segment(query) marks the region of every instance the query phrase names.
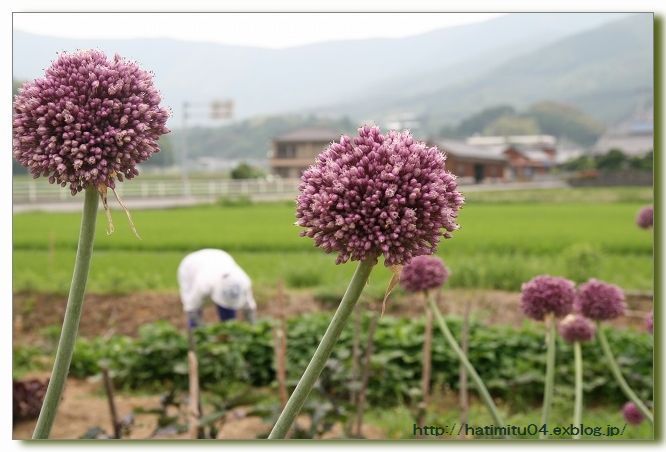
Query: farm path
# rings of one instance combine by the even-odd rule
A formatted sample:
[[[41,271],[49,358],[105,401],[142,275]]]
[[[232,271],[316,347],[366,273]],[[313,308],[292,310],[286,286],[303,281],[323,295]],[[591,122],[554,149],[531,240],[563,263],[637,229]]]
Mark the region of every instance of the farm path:
[[[92,377],[87,379],[68,379],[63,398],[51,434],[50,439],[77,439],[94,426],[102,427],[107,433],[111,433],[111,419],[101,379]],[[219,425],[218,439],[237,440],[253,440],[268,434],[271,426],[260,417],[246,415],[246,409],[240,407],[230,411]],[[129,395],[119,391],[115,395],[116,407],[120,418],[132,413],[134,408],[159,408],[160,395]],[[134,416],[134,422],[130,435],[122,438],[135,440],[150,439],[157,425],[156,415],[138,414]],[[13,426],[13,439],[18,440],[30,439],[37,419],[17,422]],[[377,426],[366,424],[363,428],[364,436],[369,439],[385,439],[385,432]],[[337,424],[324,435],[323,439],[333,439],[343,436],[343,430],[341,424]],[[187,433],[174,434],[153,439],[167,439],[171,440],[190,439]],[[306,416],[301,416],[296,420],[302,428],[307,429],[309,420]],[[25,378],[48,379],[48,373],[32,373]]]

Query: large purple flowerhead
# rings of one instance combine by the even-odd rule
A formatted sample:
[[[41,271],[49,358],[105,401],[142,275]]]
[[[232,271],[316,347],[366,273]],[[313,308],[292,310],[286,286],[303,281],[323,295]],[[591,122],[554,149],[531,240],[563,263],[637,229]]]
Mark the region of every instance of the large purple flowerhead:
[[[458,227],[456,219],[464,197],[458,192],[455,176],[445,170],[445,156],[436,148],[415,140],[408,131],[382,134],[379,128],[366,125],[359,129],[357,137],[342,136],[339,142],[333,143],[317,157],[315,164],[303,173],[297,204],[297,224],[305,229],[300,235],[313,238],[317,246],[329,253],[338,253],[337,264],[353,260],[375,259],[382,254],[386,266],[404,264],[415,256],[435,253],[443,230],[447,239]]]
[[[577,342],[585,342],[591,340],[594,336],[596,329],[594,323],[588,319],[578,314],[568,314],[565,318],[560,321],[558,329],[560,334],[564,339],[566,341],[570,343]]]
[[[544,275],[536,277],[522,285],[521,302],[521,307],[525,315],[535,320],[544,320],[546,315],[552,314],[556,317],[562,317],[571,312],[575,296],[575,287],[573,282],[563,278]]]
[[[13,152],[15,159],[29,170],[33,177],[48,177],[50,183],[57,183],[64,187],[68,185],[73,195],[89,186],[115,187],[115,179],[132,178],[139,173],[135,166],[159,151],[158,138],[169,131],[165,126],[169,112],[160,106],[161,96],[153,84],[152,75],[133,62],[117,56],[109,60],[104,53],[94,50],[61,53],[46,71],[44,77],[24,84],[14,99],[13,138]]]
[[[645,318],[645,323],[646,329],[649,333],[653,334],[653,328],[654,318],[653,320],[654,315],[653,312],[648,313]]]
[[[449,272],[441,258],[434,256],[417,256],[410,260],[402,269],[400,277],[400,283],[404,289],[410,292],[417,292],[424,291],[441,287],[447,280],[449,276]]]
[[[623,416],[626,422],[632,425],[637,425],[641,424],[644,419],[644,415],[633,402],[626,402],[622,410]]]
[[[653,227],[653,219],[654,215],[653,210],[653,206],[644,206],[638,213],[636,219],[636,223],[639,227],[644,229],[648,229]]]
[[[617,286],[594,279],[590,279],[589,281],[579,287],[576,299],[576,310],[580,312],[585,316],[593,320],[607,320],[614,319],[625,314],[625,299],[624,292]]]

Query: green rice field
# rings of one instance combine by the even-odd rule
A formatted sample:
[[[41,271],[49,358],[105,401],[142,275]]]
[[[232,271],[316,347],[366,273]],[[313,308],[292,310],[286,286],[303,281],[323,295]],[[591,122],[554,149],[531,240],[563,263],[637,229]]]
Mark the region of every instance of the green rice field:
[[[450,286],[518,290],[522,282],[541,272],[577,278],[595,276],[631,290],[651,291],[653,278],[652,233],[636,227],[634,219],[639,208],[653,201],[650,188],[601,188],[516,191],[471,193],[459,218],[461,229],[441,244],[439,252],[451,270]],[[179,262],[187,252],[209,247],[223,249],[231,253],[252,278],[256,287],[272,287],[280,278],[291,288],[338,289],[347,282],[355,264],[335,265],[335,257],[315,249],[310,239],[300,237],[295,221],[293,203],[252,204],[248,203],[221,203],[216,205],[174,209],[133,211],[133,219],[143,239],[137,239],[131,232],[123,212],[116,206],[114,212],[115,233],[107,236],[105,216],[100,212],[89,291],[100,293],[118,293],[143,290],[172,291],[177,289],[175,274]],[[13,215],[13,291],[66,292],[70,280],[80,218],[79,213],[27,213]],[[370,293],[381,293],[391,273],[381,266],[371,276]]]

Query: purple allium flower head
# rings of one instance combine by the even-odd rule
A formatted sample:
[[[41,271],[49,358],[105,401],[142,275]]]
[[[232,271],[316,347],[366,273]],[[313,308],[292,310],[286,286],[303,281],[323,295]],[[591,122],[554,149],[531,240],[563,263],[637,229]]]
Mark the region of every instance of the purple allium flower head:
[[[404,289],[410,292],[418,292],[437,288],[443,285],[447,280],[449,276],[449,272],[441,258],[425,255],[415,257],[408,262],[402,269],[400,277],[400,282]]]
[[[591,340],[594,336],[596,329],[593,322],[579,314],[568,314],[559,324],[559,333],[564,339],[566,341],[570,343],[577,342],[583,342]]]
[[[626,402],[622,410],[625,421],[630,424],[634,425],[638,425],[642,423],[644,416],[637,406],[632,402]]]
[[[297,204],[297,224],[305,229],[300,235],[313,238],[317,246],[329,253],[338,253],[337,263],[358,260],[375,259],[382,253],[386,266],[404,264],[415,256],[435,253],[444,228],[444,237],[449,238],[458,227],[456,220],[457,214],[463,203],[463,196],[458,192],[455,176],[445,170],[445,155],[437,149],[415,140],[408,131],[382,134],[379,128],[366,125],[359,129],[357,137],[342,136],[339,142],[334,142],[317,157],[315,164],[303,173]]]
[[[521,307],[524,313],[529,317],[536,320],[543,320],[547,314],[553,314],[557,317],[562,317],[566,315],[571,311],[575,297],[574,283],[564,278],[556,277],[546,275],[542,275],[534,278],[528,282],[522,285],[521,303]]]
[[[636,219],[636,223],[639,227],[644,229],[648,229],[653,227],[653,217],[654,215],[653,210],[653,206],[644,206],[638,213]]]
[[[653,316],[654,318],[653,312],[650,312],[645,318],[645,322],[646,330],[651,333],[653,333]]]
[[[625,314],[624,292],[617,286],[594,279],[590,279],[589,281],[579,287],[576,299],[576,310],[580,312],[585,316],[593,320],[610,320],[621,316]]]
[[[64,187],[68,184],[72,195],[91,185],[115,188],[115,179],[132,178],[138,174],[136,164],[143,162],[159,150],[157,142],[159,136],[168,132],[165,124],[170,113],[159,105],[162,97],[154,86],[151,74],[143,70],[136,64],[117,55],[109,60],[104,53],[93,49],[71,53],[61,53],[42,78],[24,84],[14,99],[13,138],[13,152],[15,159],[29,170],[33,177],[48,177],[50,183],[57,183]]]

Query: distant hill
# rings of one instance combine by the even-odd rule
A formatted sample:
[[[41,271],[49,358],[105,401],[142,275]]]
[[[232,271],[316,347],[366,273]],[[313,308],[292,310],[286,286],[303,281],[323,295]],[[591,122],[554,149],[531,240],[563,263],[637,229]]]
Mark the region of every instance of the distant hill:
[[[37,77],[59,51],[93,47],[139,60],[145,67],[155,72],[157,83],[174,112],[171,128],[179,127],[180,105],[184,100],[199,101],[215,98],[234,98],[236,106],[236,117],[242,119],[256,115],[277,114],[300,111],[359,99],[373,93],[388,95],[395,98],[422,93],[427,89],[438,89],[480,74],[485,69],[536,48],[625,15],[615,13],[559,14],[511,14],[483,22],[437,30],[420,35],[397,39],[374,39],[328,42],[282,49],[273,49],[160,39],[64,39],[15,31],[13,36],[14,56],[13,62],[14,78],[23,80]]]
[[[218,98],[233,98],[237,108],[234,121],[220,127],[191,127],[189,138],[191,155],[233,158],[264,158],[274,136],[302,126],[328,126],[344,132],[353,130],[361,120],[373,120],[381,124],[389,115],[410,112],[422,119],[421,135],[434,135],[489,107],[501,105],[536,118],[540,129],[588,143],[600,132],[597,122],[612,124],[652,106],[653,88],[652,14],[583,13],[531,14],[510,14],[489,21],[444,29],[406,38],[330,42],[283,49],[270,49],[159,39],[107,40],[64,39],[14,32],[14,79],[25,80],[39,76],[57,51],[94,47],[133,58],[155,72],[157,83],[174,114],[169,126],[175,131],[170,135],[176,154],[180,146],[180,106],[183,101],[203,101]],[[574,106],[585,113],[567,122],[550,110],[528,111],[530,106],[545,101]]]
[[[408,111],[421,115],[430,130],[439,130],[444,123],[453,123],[486,107],[505,103],[520,109],[538,100],[555,100],[576,106],[597,119],[609,123],[617,122],[636,111],[652,105],[653,89],[653,19],[651,13],[630,16],[566,38],[504,62],[478,76],[472,77],[450,86],[396,99],[389,95],[391,88],[386,86],[386,93],[325,109],[330,112],[344,111],[353,116],[376,117],[392,113]],[[448,76],[443,72],[440,77]]]
[[[340,134],[354,132],[358,125],[348,118],[334,119],[320,118],[312,116],[288,115],[279,115],[277,116],[257,117],[235,122],[225,126],[216,128],[200,127],[191,129],[188,134],[189,152],[190,157],[212,156],[223,157],[236,160],[249,159],[264,159],[272,148],[273,138],[286,132],[303,127],[326,127],[340,132]],[[177,128],[170,137],[177,146],[180,146],[182,136]]]
[[[464,139],[473,135],[510,135],[533,134],[549,134],[565,142],[586,146],[592,145],[605,129],[604,125],[589,115],[570,105],[551,101],[541,101],[532,105],[527,109],[519,111],[509,105],[499,105],[483,109],[464,119],[454,126],[446,125],[433,134],[442,137]]]

